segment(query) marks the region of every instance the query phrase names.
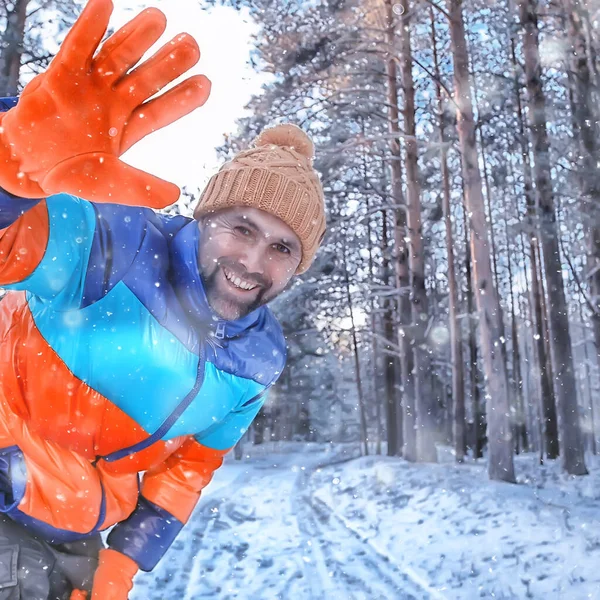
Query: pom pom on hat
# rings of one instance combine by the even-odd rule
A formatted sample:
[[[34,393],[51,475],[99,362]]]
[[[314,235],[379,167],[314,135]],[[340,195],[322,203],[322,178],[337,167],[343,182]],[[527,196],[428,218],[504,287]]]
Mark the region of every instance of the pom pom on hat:
[[[290,148],[307,158],[312,160],[315,150],[313,142],[304,131],[297,126],[292,124],[281,124],[266,129],[259,134],[254,142],[254,147],[260,147],[272,144],[277,146]]]

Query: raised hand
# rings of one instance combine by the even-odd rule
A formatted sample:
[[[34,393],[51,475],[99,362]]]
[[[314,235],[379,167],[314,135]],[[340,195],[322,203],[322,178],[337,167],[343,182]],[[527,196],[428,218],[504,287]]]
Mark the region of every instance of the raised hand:
[[[192,67],[199,59],[200,53],[195,40],[187,34],[180,34],[164,46],[151,58],[135,67],[145,52],[161,37],[166,25],[166,17],[157,9],[146,9],[113,35],[97,50],[106,31],[113,7],[111,0],[90,0],[46,72],[38,76],[27,85],[17,106],[3,115],[0,125],[0,186],[17,195],[39,197],[61,192],[71,193],[95,201],[163,207],[175,201],[180,194],[177,186],[127,165],[119,159],[122,153],[148,134],[169,124],[205,103],[210,93],[210,83],[204,75],[191,77],[160,96],[149,99]]]

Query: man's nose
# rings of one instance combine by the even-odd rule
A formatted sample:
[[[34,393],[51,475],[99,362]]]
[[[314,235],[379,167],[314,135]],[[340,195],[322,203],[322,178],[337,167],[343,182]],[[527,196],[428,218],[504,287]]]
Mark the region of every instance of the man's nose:
[[[248,274],[256,274],[263,275],[265,270],[265,253],[260,249],[255,247],[247,250],[241,258],[241,261],[245,268]]]

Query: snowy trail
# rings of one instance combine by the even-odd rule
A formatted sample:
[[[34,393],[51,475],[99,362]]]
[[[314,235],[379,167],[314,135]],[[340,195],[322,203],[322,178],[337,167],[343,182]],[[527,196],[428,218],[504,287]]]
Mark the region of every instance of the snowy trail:
[[[409,600],[430,598],[429,594],[358,538],[338,520],[330,517],[325,506],[313,501],[308,483],[311,471],[324,463],[337,462],[335,456],[318,453],[289,453],[255,458],[240,463],[231,461],[224,465],[205,494],[186,529],[154,572],[137,577],[132,600],[189,600],[201,598],[263,600],[338,600]]]
[[[430,593],[397,567],[381,556],[363,540],[357,536],[333,515],[325,504],[313,498],[309,485],[309,473],[304,473],[297,479],[298,489],[294,497],[301,531],[307,536],[307,541],[312,551],[312,560],[307,562],[306,574],[308,579],[314,583],[311,598],[347,598],[351,600],[423,600],[431,598]]]

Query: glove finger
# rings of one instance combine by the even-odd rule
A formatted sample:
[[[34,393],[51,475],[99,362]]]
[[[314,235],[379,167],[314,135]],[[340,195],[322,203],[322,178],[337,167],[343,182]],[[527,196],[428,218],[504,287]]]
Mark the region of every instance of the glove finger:
[[[70,600],[86,600],[88,597],[87,592],[80,590],[76,589],[72,591],[70,598]]]
[[[176,185],[128,165],[112,155],[98,152],[81,155],[64,161],[52,169],[44,179],[41,184],[46,194],[69,193],[94,202],[115,203],[136,206],[147,206],[153,208],[163,208],[175,202],[181,193]]]
[[[158,97],[138,107],[134,112],[124,128],[120,151],[121,154],[125,152],[132,146],[147,135],[168,125],[188,114],[205,103],[210,95],[211,83],[209,79],[202,75],[198,75],[189,78]]]
[[[196,64],[200,57],[200,51],[194,38],[188,34],[184,33],[177,36],[165,45],[155,54],[119,82],[116,87],[117,91],[126,92],[140,104],[145,101]]]
[[[139,14],[115,33],[103,44],[94,61],[94,68],[105,73],[109,72],[114,74],[114,80],[119,79],[140,60],[145,53],[163,34],[166,27],[166,17],[159,9],[149,8]]]
[[[94,54],[108,27],[110,16],[113,10],[112,0],[90,0],[67,35],[54,60],[63,64],[71,70],[88,69],[91,63]]]

